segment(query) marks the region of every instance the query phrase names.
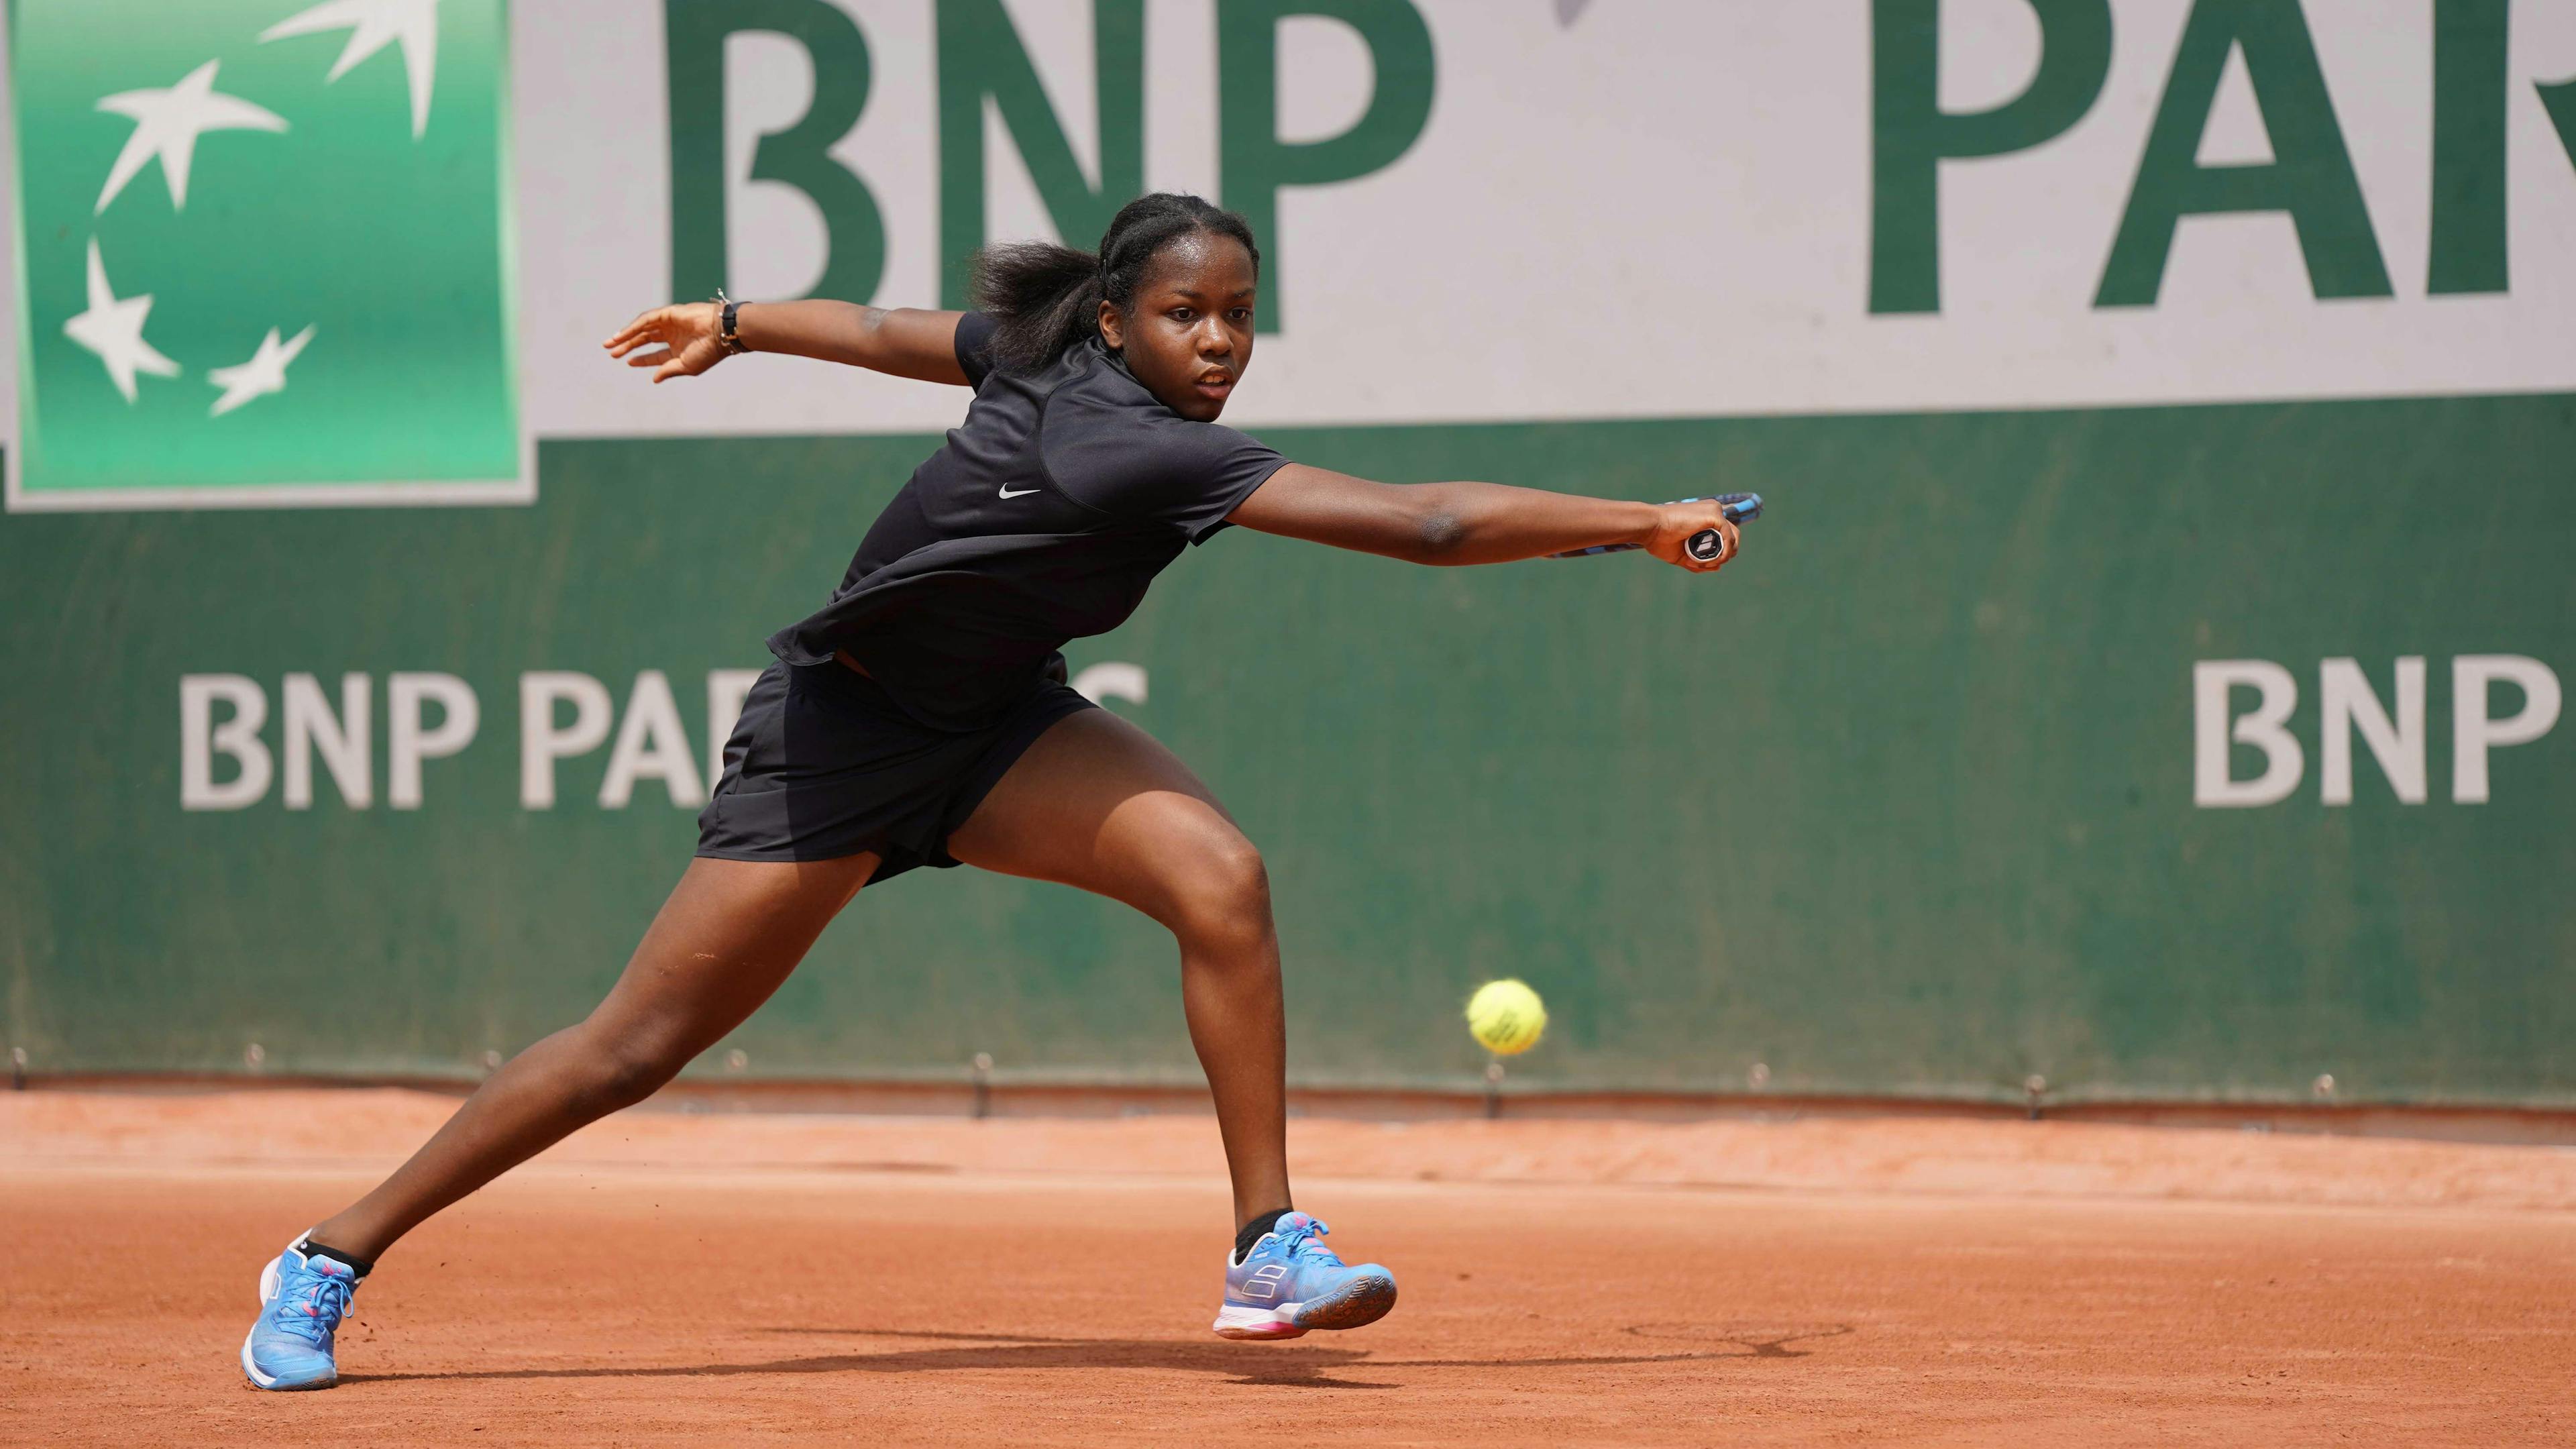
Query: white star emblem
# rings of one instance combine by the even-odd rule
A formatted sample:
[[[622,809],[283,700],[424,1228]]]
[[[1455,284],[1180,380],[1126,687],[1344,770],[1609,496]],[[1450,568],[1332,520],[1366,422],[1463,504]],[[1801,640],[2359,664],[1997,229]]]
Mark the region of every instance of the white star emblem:
[[[314,336],[315,328],[311,325],[281,346],[279,330],[271,327],[252,358],[234,366],[212,369],[206,374],[210,383],[226,390],[210,409],[209,416],[220,416],[259,397],[283,391],[286,385],[286,370]]]
[[[340,56],[326,75],[326,85],[389,44],[400,44],[406,68],[415,140],[425,132],[434,80],[437,41],[436,0],[328,0],[270,27],[259,36],[261,42],[340,29],[352,32]]]
[[[130,405],[137,399],[136,372],[171,378],[180,374],[179,365],[143,340],[142,331],[154,300],[149,294],[119,300],[112,292],[96,239],[89,242],[87,261],[87,310],[66,320],[63,330],[72,341],[99,356],[114,384]]]
[[[169,89],[122,92],[97,101],[96,109],[126,116],[137,124],[113,164],[93,213],[102,213],[133,176],[157,156],[161,163],[174,210],[183,209],[194,147],[200,134],[210,130],[255,129],[281,133],[289,128],[284,119],[256,104],[212,90],[219,62],[210,60]]]

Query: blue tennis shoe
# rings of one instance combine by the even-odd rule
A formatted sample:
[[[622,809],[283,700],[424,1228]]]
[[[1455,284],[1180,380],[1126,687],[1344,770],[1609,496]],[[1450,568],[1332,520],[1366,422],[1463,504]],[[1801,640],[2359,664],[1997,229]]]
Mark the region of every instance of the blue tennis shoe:
[[[261,1389],[282,1391],[330,1388],[337,1381],[334,1341],[336,1331],[348,1313],[358,1278],[353,1268],[327,1257],[306,1255],[301,1236],[263,1270],[260,1286],[261,1310],[241,1349],[241,1365],[250,1382]]]
[[[1238,1262],[1229,1257],[1224,1298],[1213,1328],[1218,1336],[1231,1339],[1287,1339],[1315,1329],[1347,1329],[1363,1326],[1382,1318],[1396,1302],[1397,1288],[1391,1271],[1375,1263],[1347,1266],[1319,1240],[1330,1231],[1324,1223],[1298,1211],[1282,1214],[1271,1229]]]

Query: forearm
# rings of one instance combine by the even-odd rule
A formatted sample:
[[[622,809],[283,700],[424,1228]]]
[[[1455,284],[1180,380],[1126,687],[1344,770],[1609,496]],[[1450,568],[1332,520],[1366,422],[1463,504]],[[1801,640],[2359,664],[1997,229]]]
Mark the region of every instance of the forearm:
[[[1399,490],[1414,518],[1414,548],[1397,555],[1426,565],[1459,566],[1506,562],[1605,544],[1644,544],[1654,533],[1660,516],[1654,505],[1634,501],[1610,500],[1478,482],[1449,482],[1405,486]]]
[[[963,382],[952,351],[957,314],[916,309],[886,309],[826,299],[741,304],[736,313],[737,336],[750,351],[805,357],[931,381]]]
[[[1668,516],[1669,506],[1594,498],[1477,482],[1389,485],[1293,462],[1280,469],[1229,516],[1232,522],[1261,531],[1424,564],[1454,566],[1504,562],[1606,544],[1646,544],[1686,520]]]
[[[737,311],[737,333],[744,344],[754,352],[787,354],[857,366],[869,366],[872,336],[882,330],[890,310],[828,299],[741,304]]]

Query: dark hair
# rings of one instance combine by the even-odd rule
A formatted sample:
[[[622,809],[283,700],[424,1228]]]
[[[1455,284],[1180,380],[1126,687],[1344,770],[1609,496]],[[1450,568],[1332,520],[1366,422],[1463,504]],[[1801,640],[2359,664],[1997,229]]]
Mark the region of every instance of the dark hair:
[[[1052,243],[1030,241],[989,246],[978,254],[971,291],[976,305],[998,323],[991,347],[997,364],[1006,371],[1031,371],[1051,363],[1070,346],[1097,333],[1099,303],[1105,299],[1125,312],[1160,249],[1181,237],[1203,233],[1232,237],[1247,249],[1258,277],[1261,253],[1244,219],[1191,194],[1156,193],[1137,198],[1118,210],[1094,253]]]

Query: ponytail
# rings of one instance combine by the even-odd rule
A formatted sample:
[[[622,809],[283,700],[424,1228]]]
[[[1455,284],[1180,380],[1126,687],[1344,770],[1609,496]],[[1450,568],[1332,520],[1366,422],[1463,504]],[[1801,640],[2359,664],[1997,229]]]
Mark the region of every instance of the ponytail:
[[[1097,334],[1099,305],[1104,299],[1125,313],[1157,253],[1168,243],[1188,235],[1203,233],[1230,237],[1245,245],[1258,277],[1260,254],[1249,227],[1240,217],[1193,195],[1156,192],[1130,202],[1115,215],[1095,254],[1047,242],[1004,243],[988,247],[978,254],[971,291],[976,306],[998,324],[991,344],[997,365],[1005,371],[1029,372],[1046,366],[1074,345]]]
[[[1044,366],[1067,348],[1096,330],[1098,305],[1103,296],[1101,269],[1095,255],[1053,243],[1030,241],[987,246],[978,256],[972,289],[975,305],[995,319],[997,326],[991,345],[996,364],[1004,371],[1027,372]]]

